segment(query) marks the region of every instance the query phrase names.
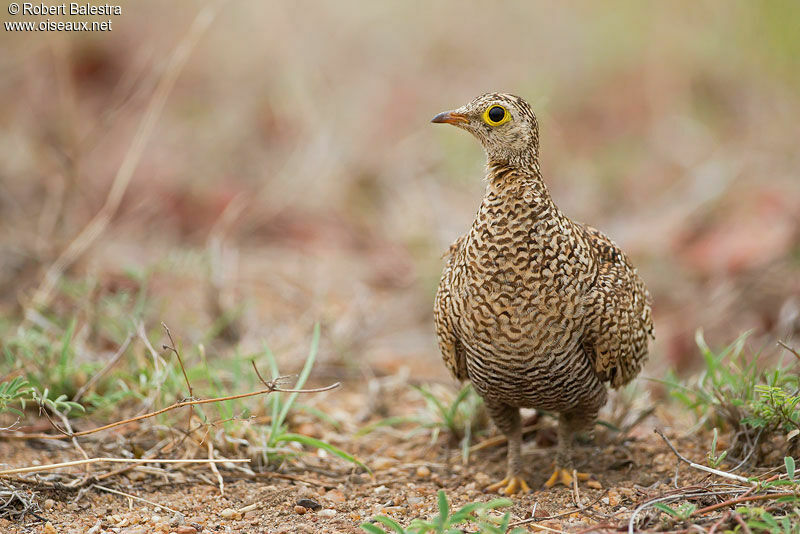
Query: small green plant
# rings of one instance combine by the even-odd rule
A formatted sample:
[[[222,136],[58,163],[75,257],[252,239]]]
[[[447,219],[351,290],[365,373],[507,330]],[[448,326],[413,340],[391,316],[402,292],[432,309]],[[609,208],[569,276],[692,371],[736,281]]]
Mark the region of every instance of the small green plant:
[[[267,464],[283,458],[287,455],[287,450],[280,448],[281,444],[294,443],[324,450],[344,460],[357,465],[365,470],[370,471],[368,467],[352,455],[337,447],[325,441],[305,435],[289,432],[286,420],[296,401],[298,393],[290,393],[284,400],[283,393],[273,392],[270,397],[271,405],[271,422],[264,440],[264,459]],[[311,373],[318,351],[320,334],[320,326],[316,324],[313,332],[310,349],[307,357],[293,389],[302,389]],[[267,357],[273,380],[278,380],[280,376],[276,358],[269,348],[265,347],[264,351]]]
[[[757,428],[767,427],[781,430],[787,433],[800,429],[800,411],[798,407],[800,400],[800,395],[790,394],[782,387],[771,385],[760,384],[755,386],[756,398],[752,405],[752,414],[743,420],[748,424]]]
[[[8,369],[16,369],[24,371],[24,377],[31,386],[40,390],[47,388],[55,395],[72,398],[78,388],[77,384],[85,382],[86,377],[99,368],[98,364],[77,363],[73,340],[76,323],[73,319],[59,334],[59,328],[55,326],[49,329],[33,326],[19,329],[16,334],[8,337],[3,344],[3,358]]]
[[[8,381],[0,382],[0,413],[9,412],[19,417],[24,417],[23,411],[30,402],[55,412],[66,415],[75,410],[85,412],[85,408],[80,403],[69,401],[64,393],[52,399],[50,390],[46,388],[41,392],[36,388],[31,386],[27,380],[21,377],[16,377]]]
[[[675,509],[663,503],[656,503],[652,506],[670,515],[675,519],[679,521],[683,521],[688,520],[697,509],[696,505],[692,503],[685,503]]]
[[[800,509],[795,508],[786,515],[776,516],[774,512],[763,507],[748,507],[742,506],[736,508],[736,513],[740,515],[751,532],[774,534],[796,534],[800,533]],[[735,532],[739,532],[738,527]]]
[[[419,415],[403,417],[389,417],[370,424],[362,428],[356,435],[365,435],[380,427],[400,425],[406,423],[416,424],[420,430],[426,430],[431,432],[431,442],[437,441],[439,436],[442,431],[448,432],[454,440],[458,441],[461,449],[463,462],[467,463],[469,456],[469,450],[474,432],[484,427],[487,420],[483,401],[472,388],[471,384],[466,384],[454,395],[448,392],[436,391],[429,387],[421,386],[412,386],[423,398],[426,405],[424,411]]]
[[[766,367],[757,354],[750,357],[744,356],[744,348],[748,333],[742,335],[730,345],[720,351],[714,351],[707,344],[700,330],[696,335],[696,342],[704,359],[705,367],[700,375],[686,382],[680,381],[674,375],[664,382],[670,389],[671,395],[697,415],[700,424],[708,424],[713,427],[732,431],[733,441],[728,455],[743,461],[752,456],[757,464],[762,462],[761,444],[778,434],[784,434],[790,447],[796,447],[796,441],[791,441],[800,431],[800,378],[796,363],[787,365],[780,361],[771,368]],[[721,462],[727,452],[717,457],[715,452],[713,461]]]
[[[495,499],[485,503],[477,502],[470,503],[451,513],[450,506],[444,490],[439,490],[437,496],[439,513],[430,520],[415,519],[405,528],[391,518],[384,516],[377,516],[370,522],[366,522],[361,525],[362,529],[370,534],[385,534],[389,533],[404,534],[424,534],[428,533],[443,534],[464,534],[464,530],[456,527],[465,523],[473,523],[481,534],[525,534],[525,530],[521,528],[509,529],[511,513],[506,513],[500,518],[490,517],[489,512],[496,509],[511,506],[513,501],[506,499]],[[374,523],[378,523],[389,530],[379,527]]]
[[[22,411],[13,405],[18,405],[24,410],[26,399],[28,399],[31,388],[27,380],[21,377],[15,377],[8,381],[0,382],[0,413],[9,412],[13,413],[20,417],[24,415]]]
[[[718,468],[724,460],[727,455],[727,450],[723,451],[721,454],[717,455],[718,429],[714,427],[711,449],[707,455],[708,465],[713,468]]]

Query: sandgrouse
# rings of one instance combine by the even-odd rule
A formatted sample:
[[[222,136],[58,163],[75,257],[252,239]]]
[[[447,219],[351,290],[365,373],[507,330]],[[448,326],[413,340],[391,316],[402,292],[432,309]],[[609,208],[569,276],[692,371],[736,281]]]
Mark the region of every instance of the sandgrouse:
[[[471,132],[482,144],[488,159],[486,192],[470,230],[451,246],[435,299],[434,313],[439,345],[446,365],[458,380],[469,379],[484,400],[491,418],[508,439],[508,476],[486,489],[512,494],[530,489],[522,476],[520,407],[534,408],[559,413],[558,441],[554,472],[544,485],[573,484],[572,441],[576,432],[590,430],[607,398],[606,382],[616,389],[636,377],[646,359],[649,338],[653,336],[650,296],[636,270],[617,245],[597,229],[572,221],[554,204],[540,175],[537,121],[529,105],[516,95],[491,93],[482,95],[459,109],[439,114],[431,122],[451,124]],[[578,473],[579,481],[588,478],[586,473]]]

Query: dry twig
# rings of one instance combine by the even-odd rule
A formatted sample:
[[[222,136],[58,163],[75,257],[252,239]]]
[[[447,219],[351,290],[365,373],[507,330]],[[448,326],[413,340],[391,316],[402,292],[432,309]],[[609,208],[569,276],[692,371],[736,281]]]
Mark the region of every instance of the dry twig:
[[[109,493],[115,494],[126,497],[133,500],[140,501],[155,507],[159,507],[168,511],[176,515],[183,515],[182,513],[166,506],[147,499],[143,498],[127,493],[96,484],[93,484],[92,487]]]
[[[134,336],[134,332],[130,332],[126,338],[106,365],[98,372],[92,375],[92,376],[75,394],[72,399],[73,402],[79,402],[85,393],[91,389],[100,379],[116,365],[124,354],[131,342]]]
[[[654,432],[658,434],[665,442],[676,456],[682,461],[688,464],[690,467],[726,478],[747,484],[751,484],[750,480],[744,477],[698,464],[693,462],[679,453],[670,441],[660,429],[655,429]]]
[[[58,440],[84,436],[160,415],[169,411],[188,406],[213,403],[244,398],[276,392],[295,393],[316,393],[331,390],[340,386],[339,382],[321,388],[301,389],[285,389],[276,385],[287,377],[281,376],[268,383],[266,389],[240,394],[223,397],[207,399],[195,399],[178,402],[162,409],[112,423],[92,429],[63,435],[59,435],[40,433],[29,434],[13,433],[0,436],[3,439],[33,439]]]
[[[5,476],[13,474],[48,471],[65,467],[99,463],[133,463],[137,464],[154,463],[191,464],[214,462],[219,463],[229,462],[234,463],[249,463],[250,459],[160,459],[156,458],[150,459],[145,459],[102,457],[98,457],[81,460],[17,468],[0,471],[0,476]]]

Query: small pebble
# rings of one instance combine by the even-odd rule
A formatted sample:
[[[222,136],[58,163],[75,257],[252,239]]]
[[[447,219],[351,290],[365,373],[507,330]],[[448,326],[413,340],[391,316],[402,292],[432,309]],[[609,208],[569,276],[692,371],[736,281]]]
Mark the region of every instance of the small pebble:
[[[195,527],[188,525],[180,525],[176,530],[176,534],[197,534],[197,530]]]
[[[490,484],[491,480],[489,476],[483,472],[479,472],[474,475],[474,479],[478,486],[484,487]]]
[[[380,494],[388,492],[390,490],[384,485],[382,485],[375,488],[374,487],[374,491],[376,494]]]
[[[224,519],[231,519],[237,516],[237,511],[231,508],[226,508],[219,512],[220,517]]]
[[[297,493],[298,498],[311,498],[316,497],[316,492],[308,486],[299,486]]]
[[[321,509],[317,514],[318,516],[327,518],[331,518],[336,516],[336,510],[332,509]]]
[[[323,507],[317,502],[311,499],[304,498],[299,500],[295,503],[299,506],[301,506],[307,509],[318,510]]]
[[[382,470],[387,469],[391,467],[397,463],[396,459],[385,457],[380,457],[371,462],[373,470]]]
[[[337,503],[344,503],[346,500],[345,496],[342,491],[336,489],[332,489],[325,494],[325,497],[331,501]]]
[[[427,478],[431,475],[431,471],[428,467],[423,465],[424,466],[419,466],[416,471],[416,476],[420,478]]]
[[[298,505],[297,504],[294,508],[295,513],[299,515],[302,515],[306,513],[306,511],[307,511],[305,507]]]
[[[51,522],[47,521],[44,527],[44,534],[57,534],[57,531]]]
[[[586,482],[588,487],[595,489],[602,489],[602,486],[599,481],[591,479]]]
[[[50,510],[54,507],[55,503],[56,502],[52,499],[49,499],[49,498],[44,501],[42,505],[42,509],[46,511]]]

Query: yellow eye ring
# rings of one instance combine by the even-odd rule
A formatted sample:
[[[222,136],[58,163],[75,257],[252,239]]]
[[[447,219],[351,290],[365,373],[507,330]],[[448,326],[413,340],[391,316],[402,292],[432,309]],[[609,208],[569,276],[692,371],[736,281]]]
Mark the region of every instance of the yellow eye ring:
[[[497,104],[492,104],[487,108],[483,114],[483,119],[485,123],[494,126],[498,126],[511,120],[511,115],[504,107]]]

